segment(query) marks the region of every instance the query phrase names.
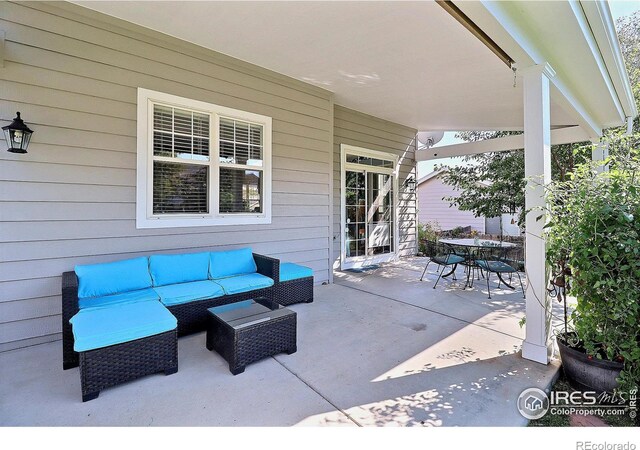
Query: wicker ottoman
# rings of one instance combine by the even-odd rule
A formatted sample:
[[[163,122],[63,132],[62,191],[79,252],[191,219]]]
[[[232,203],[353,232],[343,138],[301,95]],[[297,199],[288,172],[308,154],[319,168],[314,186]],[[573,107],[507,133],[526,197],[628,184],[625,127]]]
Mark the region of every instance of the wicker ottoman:
[[[162,372],[168,375],[178,372],[177,345],[177,330],[167,332],[128,342],[107,347],[79,353],[79,361],[82,395],[82,401],[85,402],[97,398],[100,391],[106,388],[152,374]]]
[[[298,303],[312,303],[314,298],[313,289],[314,282],[312,269],[299,265],[291,263],[280,263],[279,281],[274,287],[274,298],[277,303],[281,305],[286,306]]]
[[[74,350],[78,352],[82,395],[83,402],[97,398],[101,390],[154,373],[163,372],[168,375],[178,371],[177,345],[177,320],[159,301],[151,300],[133,303],[118,304],[102,307],[81,309],[71,320],[74,336]]]
[[[231,373],[235,375],[244,372],[246,365],[276,354],[284,352],[290,354],[296,352],[296,313],[266,298],[258,298],[209,309],[209,320],[206,336],[206,346],[208,350],[217,352],[228,362]]]

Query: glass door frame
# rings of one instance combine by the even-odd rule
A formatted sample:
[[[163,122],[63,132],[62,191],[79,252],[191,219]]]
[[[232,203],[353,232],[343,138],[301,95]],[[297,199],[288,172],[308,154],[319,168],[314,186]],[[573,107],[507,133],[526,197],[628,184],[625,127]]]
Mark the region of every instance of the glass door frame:
[[[340,225],[341,247],[340,269],[360,268],[379,263],[391,261],[397,259],[399,239],[398,233],[399,229],[398,180],[398,155],[391,153],[377,151],[345,144],[341,144],[341,196]],[[389,253],[349,257],[345,256],[347,252],[346,231],[347,227],[346,220],[346,171],[365,172],[365,181],[367,172],[391,175],[393,186],[393,251]],[[347,154],[375,158],[393,162],[393,167],[390,168],[347,162]],[[368,247],[368,232],[366,241]]]

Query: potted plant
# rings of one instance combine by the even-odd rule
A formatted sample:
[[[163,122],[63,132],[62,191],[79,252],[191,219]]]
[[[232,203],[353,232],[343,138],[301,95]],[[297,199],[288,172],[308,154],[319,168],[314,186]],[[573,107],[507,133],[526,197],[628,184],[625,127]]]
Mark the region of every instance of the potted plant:
[[[565,375],[574,387],[584,390],[630,392],[640,383],[640,162],[637,158],[625,157],[608,160],[609,170],[598,171],[593,164],[578,165],[566,181],[552,182],[548,189],[548,222],[546,226],[547,258],[551,270],[550,293],[565,303],[564,329],[556,335]],[[574,296],[577,302],[575,310],[567,314],[566,295]]]

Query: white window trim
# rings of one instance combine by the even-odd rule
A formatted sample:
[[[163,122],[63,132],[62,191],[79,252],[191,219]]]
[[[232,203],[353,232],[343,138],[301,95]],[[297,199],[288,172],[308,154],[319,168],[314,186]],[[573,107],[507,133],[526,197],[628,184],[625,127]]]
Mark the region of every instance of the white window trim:
[[[270,224],[272,211],[272,117],[265,116],[142,88],[138,88],[137,109],[137,156],[136,225],[137,229],[148,228],[187,227],[202,226],[255,224]],[[153,117],[151,105],[157,102],[181,108],[196,110],[210,115],[210,151],[209,214],[182,215],[178,214],[156,215],[152,214],[152,201],[153,187],[152,168]],[[263,141],[263,212],[259,214],[251,213],[218,213],[219,197],[219,123],[220,116],[258,124],[264,126]]]

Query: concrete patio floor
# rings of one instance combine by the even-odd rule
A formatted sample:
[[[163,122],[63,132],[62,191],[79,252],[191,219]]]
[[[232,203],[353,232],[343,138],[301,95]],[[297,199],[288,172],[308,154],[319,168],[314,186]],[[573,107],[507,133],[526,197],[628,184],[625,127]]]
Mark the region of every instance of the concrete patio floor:
[[[155,375],[103,391],[98,399],[82,404],[78,369],[62,371],[60,341],[0,354],[0,425],[73,426],[270,426],[310,425],[381,426],[519,426],[527,423],[514,406],[521,391],[529,387],[547,388],[558,373],[558,362],[545,366],[522,359],[519,352],[524,330],[517,324],[524,314],[524,300],[521,293],[492,288],[493,300],[487,300],[486,286],[479,282],[473,289],[461,290],[462,282],[443,280],[434,291],[435,274],[430,273],[423,283],[418,281],[425,260],[412,257],[374,270],[336,273],[334,285],[316,287],[314,303],[292,306],[298,314],[298,352],[292,355],[279,355],[248,366],[243,374],[232,376],[225,361],[218,354],[205,350],[204,332],[179,339],[179,372],[171,376]]]

